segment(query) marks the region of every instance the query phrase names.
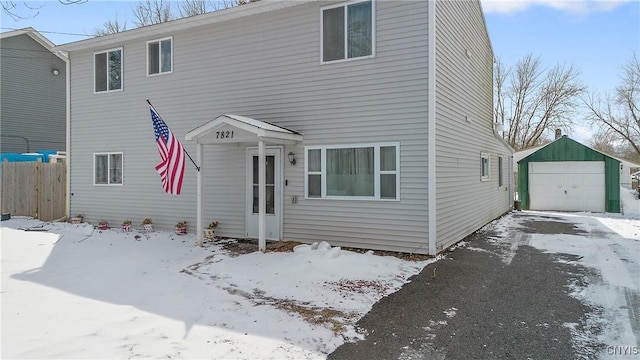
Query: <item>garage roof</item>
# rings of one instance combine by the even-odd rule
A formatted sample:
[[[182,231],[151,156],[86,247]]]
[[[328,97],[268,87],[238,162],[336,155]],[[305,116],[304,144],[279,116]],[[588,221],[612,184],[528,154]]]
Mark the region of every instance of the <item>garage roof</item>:
[[[584,145],[564,135],[556,140],[544,146],[518,161],[518,164],[529,162],[552,161],[605,161],[605,158],[615,161],[619,163],[619,160]]]

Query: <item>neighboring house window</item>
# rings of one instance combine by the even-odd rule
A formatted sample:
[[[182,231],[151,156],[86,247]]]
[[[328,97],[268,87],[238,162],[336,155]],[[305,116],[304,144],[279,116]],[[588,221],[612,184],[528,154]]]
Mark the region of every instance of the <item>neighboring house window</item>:
[[[311,198],[333,198],[356,199],[399,200],[399,143],[386,144],[310,147],[306,147],[306,197]]]
[[[373,16],[374,10],[372,1],[363,1],[322,9],[322,62],[326,62],[363,57],[368,57],[373,55],[374,34],[373,30],[374,26]]]
[[[123,185],[123,153],[94,153],[94,185]]]
[[[156,40],[147,42],[147,60],[148,75],[152,75],[168,73],[172,73],[172,38],[163,38],[165,39]]]
[[[490,179],[490,157],[488,153],[481,153],[481,181],[485,181]]]
[[[120,48],[94,54],[94,64],[95,76],[94,80],[95,86],[95,92],[104,92],[118,90],[122,89],[122,49]]]
[[[498,159],[498,182],[499,187],[502,187],[504,184],[503,177],[504,171],[503,167],[504,161],[502,156],[499,156]]]

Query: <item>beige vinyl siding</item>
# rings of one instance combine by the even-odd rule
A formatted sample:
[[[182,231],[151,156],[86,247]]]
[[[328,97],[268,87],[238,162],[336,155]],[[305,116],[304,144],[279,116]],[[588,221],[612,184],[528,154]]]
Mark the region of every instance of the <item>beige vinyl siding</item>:
[[[509,186],[498,187],[498,155],[505,155],[505,165],[511,152],[492,134],[492,76],[493,56],[479,2],[469,1],[436,1],[437,61],[436,137],[437,157],[436,213],[437,247],[439,251],[460,240],[509,209]],[[481,152],[490,155],[490,180],[481,182]],[[508,178],[504,177],[505,183],[508,186]],[[504,173],[509,173],[506,167]]]
[[[0,140],[0,152],[14,152],[19,153],[46,150],[66,151],[66,86],[65,82],[66,70],[65,62],[26,34],[3,38],[0,42],[1,73],[0,90],[0,132],[3,136]],[[58,75],[53,74],[54,68],[59,71]]]
[[[376,58],[328,64],[320,64],[320,10],[327,2],[300,5],[287,9],[175,33],[159,34],[116,45],[123,48],[123,91],[93,95],[93,52],[104,49],[90,49],[72,52],[72,86],[71,213],[84,213],[90,222],[104,218],[116,224],[128,217],[136,223],[150,216],[159,229],[168,229],[180,220],[187,220],[191,231],[195,231],[196,170],[188,161],[182,194],[178,196],[165,195],[154,167],[159,160],[145,98],[149,99],[175,134],[182,140],[186,132],[222,114],[237,114],[280,125],[304,134],[304,143],[285,146],[283,153],[294,152],[299,163],[292,167],[284,157],[284,178],[289,183],[284,188],[284,239],[309,242],[326,240],[335,245],[427,253],[427,232],[427,3],[423,1],[386,2],[376,1]],[[400,201],[371,201],[304,199],[304,146],[363,143],[400,142]],[[220,220],[219,235],[245,237],[246,147],[255,145],[204,146],[204,221]],[[99,187],[92,186],[92,153],[101,151],[124,152],[124,187]],[[146,77],[146,41],[165,36],[173,36],[173,73],[169,75]],[[195,159],[196,147],[194,143],[183,141],[186,149]],[[294,205],[291,200],[292,195],[298,198]]]

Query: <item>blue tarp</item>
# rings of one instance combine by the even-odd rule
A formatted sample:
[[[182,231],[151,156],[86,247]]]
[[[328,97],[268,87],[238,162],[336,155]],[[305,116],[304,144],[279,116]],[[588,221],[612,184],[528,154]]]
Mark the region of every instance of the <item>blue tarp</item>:
[[[4,162],[6,158],[10,162],[29,162],[36,161],[40,158],[43,163],[49,162],[49,155],[55,155],[58,151],[50,150],[43,150],[36,153],[26,153],[22,154],[14,153],[8,153],[0,154],[0,162]]]

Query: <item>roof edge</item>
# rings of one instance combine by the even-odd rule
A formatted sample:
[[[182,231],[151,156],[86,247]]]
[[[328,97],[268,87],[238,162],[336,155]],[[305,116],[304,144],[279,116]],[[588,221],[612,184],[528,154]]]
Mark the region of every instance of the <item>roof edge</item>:
[[[19,29],[7,32],[0,33],[0,39],[8,38],[22,35],[26,34],[41,45],[51,51],[55,46],[55,44],[37,31],[31,27],[27,27],[25,28]]]
[[[151,37],[201,26],[223,22],[291,7],[315,1],[318,0],[262,0],[257,2],[184,18],[177,19],[166,22],[128,30],[114,34],[100,36],[60,45],[55,47],[55,51],[66,51],[66,52],[108,47],[125,42],[145,37]]]
[[[13,37],[17,36],[26,35],[30,37],[39,44],[43,47],[62,60],[66,62],[68,60],[66,56],[58,51],[53,49],[57,46],[51,41],[32,27],[27,27],[25,28],[19,29],[7,32],[0,33],[0,39],[4,39]]]
[[[494,128],[493,131],[494,136],[506,147],[513,155],[515,152],[515,150],[513,148]]]
[[[519,160],[517,163],[519,163],[524,160],[529,158],[533,155],[539,151],[540,151],[550,145],[563,139],[566,139],[574,142],[591,150],[601,154],[604,156],[616,161],[621,162],[621,160],[612,156],[602,152],[575,140],[571,138],[566,135],[562,135],[562,136],[547,144],[541,147],[535,151]]]

